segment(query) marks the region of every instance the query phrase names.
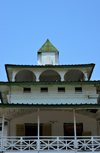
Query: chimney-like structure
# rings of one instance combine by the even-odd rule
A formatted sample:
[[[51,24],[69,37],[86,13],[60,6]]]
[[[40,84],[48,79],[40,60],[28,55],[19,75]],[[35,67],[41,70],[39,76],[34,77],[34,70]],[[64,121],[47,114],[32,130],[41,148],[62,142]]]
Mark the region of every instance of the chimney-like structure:
[[[47,40],[39,50],[38,53],[38,65],[59,65],[59,52],[52,44],[49,40],[48,38]]]

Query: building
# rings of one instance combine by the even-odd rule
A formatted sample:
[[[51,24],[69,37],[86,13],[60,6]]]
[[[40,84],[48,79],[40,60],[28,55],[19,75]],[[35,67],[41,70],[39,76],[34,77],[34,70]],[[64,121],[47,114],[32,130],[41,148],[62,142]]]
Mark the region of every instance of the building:
[[[100,97],[99,93],[100,91],[100,81],[90,81],[90,80],[95,64],[91,63],[92,64],[68,65],[59,65],[59,52],[51,43],[48,39],[40,49],[39,48],[38,55],[38,65],[16,65],[6,64],[5,66],[8,79],[8,82],[0,82],[0,100],[1,98],[0,111],[1,122],[0,129],[1,134],[0,145],[0,150],[5,153],[8,152],[38,152],[48,152],[53,153],[57,152],[80,153],[85,152],[89,153],[100,152],[100,127],[99,123],[100,117],[100,103],[99,105]]]

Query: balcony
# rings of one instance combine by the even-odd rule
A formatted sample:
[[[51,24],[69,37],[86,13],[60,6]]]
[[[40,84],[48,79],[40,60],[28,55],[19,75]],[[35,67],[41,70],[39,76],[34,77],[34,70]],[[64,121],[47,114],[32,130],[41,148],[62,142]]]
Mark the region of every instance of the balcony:
[[[24,151],[45,152],[64,152],[66,151],[71,153],[71,152],[75,153],[84,152],[91,152],[95,153],[96,152],[100,152],[100,136],[77,136],[77,138],[75,141],[74,136],[64,137],[66,136],[45,136],[35,137],[31,136],[19,137],[7,136],[9,137],[2,137],[0,140],[0,151],[7,152],[17,152]]]

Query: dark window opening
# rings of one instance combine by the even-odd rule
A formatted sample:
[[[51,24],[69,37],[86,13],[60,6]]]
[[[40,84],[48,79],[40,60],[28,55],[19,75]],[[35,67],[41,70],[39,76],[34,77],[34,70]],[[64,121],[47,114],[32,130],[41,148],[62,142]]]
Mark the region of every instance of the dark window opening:
[[[31,92],[31,88],[24,88],[23,91],[25,93],[30,93]]]
[[[75,87],[75,92],[82,92],[82,87]]]
[[[95,113],[99,110],[97,109],[85,109],[88,111],[92,113]]]
[[[0,127],[0,131],[2,131],[2,127]]]
[[[65,92],[65,88],[63,87],[58,87],[58,92]]]
[[[37,136],[37,124],[34,123],[32,124],[29,123],[28,125],[26,122],[25,127],[25,136]],[[42,124],[40,124],[40,136],[42,136]],[[33,139],[33,138],[32,137],[32,139]]]
[[[74,123],[64,123],[64,136],[74,136]],[[82,136],[83,128],[83,123],[76,123],[76,135],[78,136]]]
[[[41,88],[41,92],[48,92],[48,88]]]
[[[97,90],[96,93],[99,94],[100,92],[100,90]]]

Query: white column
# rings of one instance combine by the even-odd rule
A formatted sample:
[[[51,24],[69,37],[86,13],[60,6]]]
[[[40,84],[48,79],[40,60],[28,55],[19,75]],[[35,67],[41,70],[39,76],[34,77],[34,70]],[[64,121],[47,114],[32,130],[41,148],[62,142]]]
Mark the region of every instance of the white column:
[[[75,109],[73,109],[74,121],[74,147],[77,148],[77,143],[76,130],[76,122],[75,113]]]
[[[40,120],[39,111],[39,107],[38,110],[38,139],[37,144],[38,142],[37,147],[39,153],[40,145],[39,137],[40,135]]]
[[[85,77],[85,81],[89,81],[88,80],[87,72],[83,72]]]
[[[12,74],[12,81],[14,82],[15,81],[15,77],[18,72],[14,71]]]
[[[1,150],[3,150],[3,142],[4,130],[4,117],[5,109],[3,107],[2,118],[2,128],[1,139],[2,139],[1,144]]]
[[[60,71],[62,72],[59,72],[61,79],[61,81],[66,81],[64,79],[65,73],[68,71],[64,72]]]
[[[64,81],[64,75],[61,75],[61,81]]]
[[[36,83],[37,82],[41,81],[39,80],[40,74],[39,72],[35,72],[36,79]]]

